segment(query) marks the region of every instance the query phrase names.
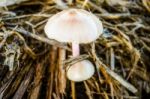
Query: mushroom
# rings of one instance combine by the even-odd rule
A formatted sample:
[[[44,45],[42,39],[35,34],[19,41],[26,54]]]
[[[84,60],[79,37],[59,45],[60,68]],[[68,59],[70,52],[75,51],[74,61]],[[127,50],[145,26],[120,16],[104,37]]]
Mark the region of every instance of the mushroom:
[[[102,33],[103,29],[101,21],[93,14],[89,12],[82,9],[72,9],[65,10],[58,13],[50,18],[46,24],[44,29],[46,34],[49,38],[54,39],[58,41],[67,43],[72,43],[72,51],[73,57],[75,57],[79,56],[80,53],[79,44],[84,44],[92,42],[98,38]],[[82,81],[87,79],[91,77],[94,73],[94,67],[90,61],[86,60],[84,60],[73,65],[68,69],[67,74],[68,79],[75,81]],[[86,74],[87,72],[87,76]],[[91,73],[88,73],[89,72]]]
[[[91,77],[94,73],[94,69],[93,65],[90,61],[86,60],[84,60],[82,61],[77,63],[70,67],[69,68],[68,72],[67,70],[67,76],[69,80],[70,78],[70,80],[78,82],[86,80]]]

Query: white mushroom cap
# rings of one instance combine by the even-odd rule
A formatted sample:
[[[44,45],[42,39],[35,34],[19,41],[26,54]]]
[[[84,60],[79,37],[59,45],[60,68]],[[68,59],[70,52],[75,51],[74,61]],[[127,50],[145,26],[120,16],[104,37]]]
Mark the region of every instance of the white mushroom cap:
[[[93,75],[95,70],[94,71],[94,66],[93,65],[90,61],[86,60],[84,60],[82,61],[77,63],[73,65],[68,69],[67,74],[67,78],[70,80],[78,82],[83,81],[88,79]]]
[[[97,39],[102,33],[103,29],[101,21],[93,14],[89,12],[82,9],[70,9],[62,11],[61,12],[51,17],[48,21],[44,29],[46,34],[49,38],[54,39],[61,42],[81,43],[88,43],[93,41]]]

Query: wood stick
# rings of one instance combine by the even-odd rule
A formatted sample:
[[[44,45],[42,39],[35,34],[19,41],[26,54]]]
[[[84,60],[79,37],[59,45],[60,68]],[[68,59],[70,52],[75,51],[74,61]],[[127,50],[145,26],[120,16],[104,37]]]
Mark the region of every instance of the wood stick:
[[[14,30],[16,31],[27,36],[31,37],[35,39],[46,43],[57,47],[63,48],[69,51],[71,51],[70,48],[69,48],[63,44],[55,40],[44,38],[46,37],[42,37],[35,34],[29,32],[23,29],[19,28]],[[9,28],[12,29],[14,28]]]
[[[51,99],[52,97],[52,93],[54,86],[54,82],[55,70],[56,66],[55,68],[56,64],[55,62],[57,57],[56,58],[57,54],[57,48],[53,46],[52,46],[50,54],[50,65],[48,69],[48,74],[47,78],[48,76],[47,88],[46,95],[46,99]]]
[[[33,68],[31,68],[28,73],[25,77],[18,89],[15,94],[13,98],[11,99],[22,99],[23,96],[26,91],[27,88],[29,84],[30,83],[33,76]]]
[[[72,96],[72,99],[76,99],[76,93],[75,86],[75,82],[73,81],[71,81],[71,88],[72,94],[71,92]]]
[[[33,83],[34,81],[34,88],[33,88],[29,97],[31,97],[28,99],[38,99],[38,98],[40,94],[40,90],[42,83],[41,81],[43,76],[43,71],[44,73],[45,68],[44,64],[37,63],[39,64],[36,65],[36,68],[34,80]]]
[[[32,64],[32,62],[28,62],[30,63],[26,62],[28,63],[24,66],[25,67],[21,69],[17,76],[15,80],[7,89],[4,94],[4,97],[2,98],[7,99],[8,98],[15,93],[21,83],[23,78],[28,71],[29,71]]]
[[[64,61],[66,58],[66,50],[65,50],[61,48],[59,48],[59,54],[58,67],[58,77],[59,85],[59,89],[60,93],[65,93],[66,83],[66,76],[65,72]]]

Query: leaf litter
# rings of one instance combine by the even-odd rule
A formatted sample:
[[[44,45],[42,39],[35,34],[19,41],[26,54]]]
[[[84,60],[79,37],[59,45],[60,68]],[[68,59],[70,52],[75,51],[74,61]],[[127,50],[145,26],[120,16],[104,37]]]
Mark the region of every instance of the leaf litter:
[[[149,64],[150,57],[150,9],[150,2],[147,0],[68,0],[64,1],[58,0],[55,1],[49,0],[42,1],[38,0],[29,0],[29,1],[14,5],[2,7],[0,9],[0,80],[0,97],[4,99],[10,98],[15,99],[65,99],[71,98],[74,99],[86,99],[84,98],[95,99],[99,98],[106,99],[143,99],[150,96],[150,62]],[[81,56],[74,58],[71,57],[71,48],[70,44],[64,44],[54,40],[47,39],[43,30],[45,23],[50,16],[64,9],[73,7],[85,9],[95,14],[103,22],[104,32],[96,41],[89,44],[81,44]],[[75,63],[88,58],[95,66],[96,71],[93,77],[86,81],[78,83],[70,81],[66,78],[66,68]]]

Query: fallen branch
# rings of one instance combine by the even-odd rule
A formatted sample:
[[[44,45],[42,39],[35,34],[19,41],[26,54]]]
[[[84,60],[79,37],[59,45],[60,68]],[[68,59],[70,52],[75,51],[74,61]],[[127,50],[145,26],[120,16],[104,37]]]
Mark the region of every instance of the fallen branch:
[[[55,40],[52,40],[51,38],[51,40],[44,37],[39,36],[35,34],[29,32],[23,29],[19,28],[18,28],[14,30],[20,33],[35,39],[48,44],[58,47],[65,49],[69,51],[70,51],[70,48],[69,48],[63,44],[62,44],[59,42]],[[10,28],[8,29],[12,29],[14,28]]]

